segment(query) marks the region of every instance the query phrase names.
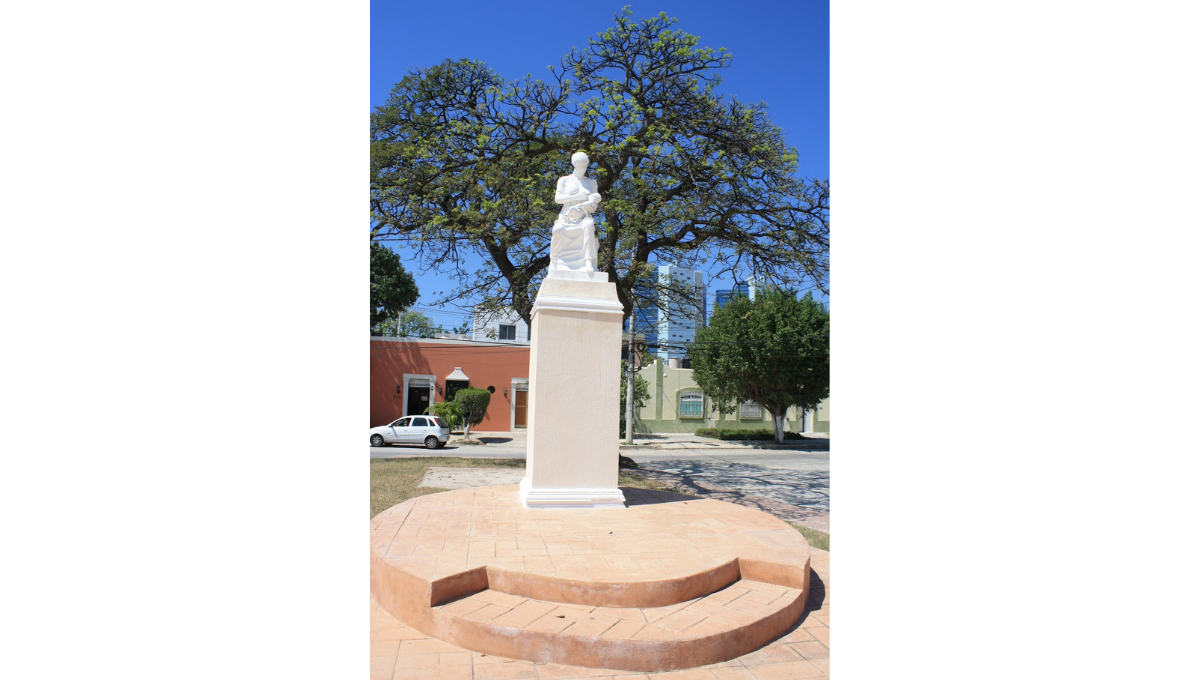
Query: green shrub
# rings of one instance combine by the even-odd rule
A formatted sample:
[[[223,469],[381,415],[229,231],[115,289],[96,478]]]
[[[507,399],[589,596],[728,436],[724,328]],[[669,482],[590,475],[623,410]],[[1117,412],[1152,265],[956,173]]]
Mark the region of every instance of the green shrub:
[[[431,414],[442,418],[447,422],[451,430],[458,430],[462,428],[463,420],[460,405],[455,401],[445,401],[441,402],[437,402],[425,409],[424,413],[428,415]]]
[[[483,389],[469,387],[458,390],[455,396],[455,400],[460,410],[464,425],[464,436],[469,438],[471,427],[482,422],[490,402],[491,393]]]
[[[732,429],[710,428],[700,428],[695,431],[695,435],[723,440],[752,440],[756,441],[763,440],[769,441],[774,440],[774,431],[769,429]],[[784,439],[804,439],[801,434],[790,432],[784,432]]]

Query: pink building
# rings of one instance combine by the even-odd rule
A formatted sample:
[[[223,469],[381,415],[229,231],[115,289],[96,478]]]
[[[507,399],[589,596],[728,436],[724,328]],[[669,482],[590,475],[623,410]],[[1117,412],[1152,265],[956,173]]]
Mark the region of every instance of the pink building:
[[[423,413],[431,403],[445,401],[458,388],[468,385],[493,392],[486,416],[481,423],[473,428],[482,431],[508,431],[525,426],[528,391],[529,346],[504,343],[455,340],[372,337],[370,341],[371,381],[370,427],[384,425],[398,417]]]

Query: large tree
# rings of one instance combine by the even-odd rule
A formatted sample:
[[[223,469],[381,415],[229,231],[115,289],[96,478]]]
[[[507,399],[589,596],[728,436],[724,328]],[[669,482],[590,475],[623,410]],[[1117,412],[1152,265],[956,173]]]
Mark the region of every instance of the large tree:
[[[412,276],[404,268],[397,253],[379,243],[371,242],[371,328],[375,328],[386,319],[394,318],[417,301],[418,289]]]
[[[783,419],[790,405],[814,410],[818,403],[829,396],[829,312],[808,293],[800,300],[794,294],[773,290],[759,290],[753,300],[747,297],[735,297],[714,313],[708,326],[697,331],[695,342],[688,345],[694,380],[722,411],[733,412],[742,402],[755,401],[771,414],[777,443],[783,443]]]
[[[765,103],[747,103],[718,92],[718,71],[731,63],[727,52],[699,46],[699,39],[672,27],[677,22],[663,14],[638,22],[625,10],[583,49],[572,49],[543,81],[528,76],[509,82],[477,60],[450,61],[410,72],[371,117],[371,236],[411,247],[425,268],[453,276],[458,286],[437,302],[472,301],[481,309],[511,306],[528,324],[533,300],[548,265],[551,229],[558,207],[552,200],[556,178],[570,171],[570,154],[584,149],[604,200],[596,214],[600,267],[615,282],[627,318],[637,297],[671,297],[699,303],[690,285],[672,291],[672,281],[655,277],[651,261],[707,270],[715,278],[725,273],[769,279],[781,285],[826,287],[828,268],[828,180],[798,178],[797,153],[786,145],[783,132],[768,120]],[[476,256],[488,266],[472,266]]]

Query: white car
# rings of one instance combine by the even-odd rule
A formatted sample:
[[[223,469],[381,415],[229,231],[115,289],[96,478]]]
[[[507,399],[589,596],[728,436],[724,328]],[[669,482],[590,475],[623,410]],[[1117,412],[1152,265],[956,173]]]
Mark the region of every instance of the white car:
[[[378,447],[390,444],[423,444],[426,448],[435,449],[444,446],[450,437],[450,428],[445,420],[438,416],[418,415],[402,417],[387,425],[371,428],[370,442],[372,447]]]

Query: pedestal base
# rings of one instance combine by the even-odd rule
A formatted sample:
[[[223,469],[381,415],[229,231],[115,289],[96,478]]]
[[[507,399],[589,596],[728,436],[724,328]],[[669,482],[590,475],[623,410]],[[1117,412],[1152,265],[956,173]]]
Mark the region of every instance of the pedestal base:
[[[564,488],[559,489],[545,488],[535,489],[531,488],[529,477],[524,477],[519,486],[521,499],[528,508],[625,508],[625,497],[619,488],[599,489],[586,489]]]

